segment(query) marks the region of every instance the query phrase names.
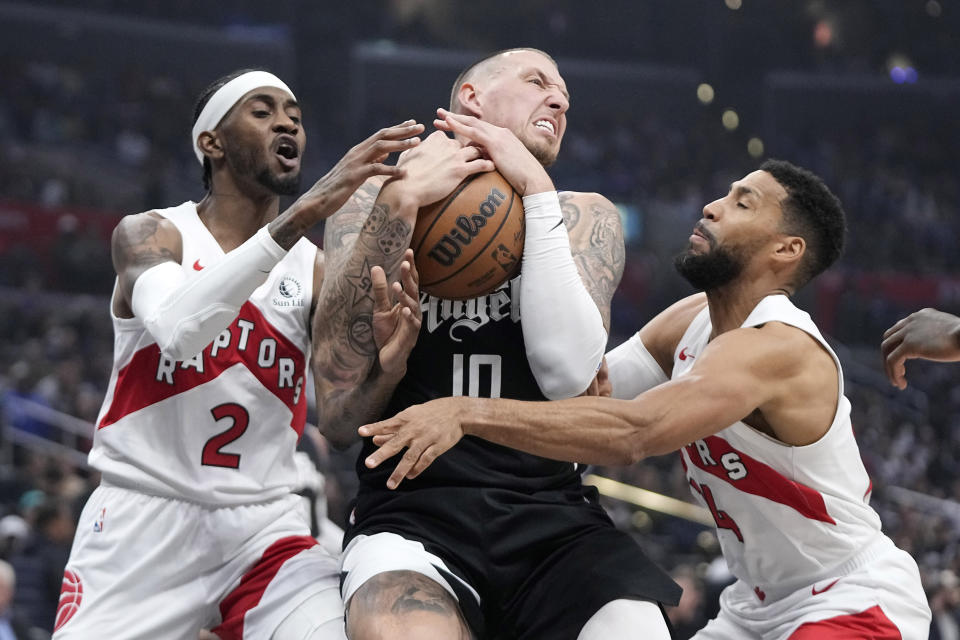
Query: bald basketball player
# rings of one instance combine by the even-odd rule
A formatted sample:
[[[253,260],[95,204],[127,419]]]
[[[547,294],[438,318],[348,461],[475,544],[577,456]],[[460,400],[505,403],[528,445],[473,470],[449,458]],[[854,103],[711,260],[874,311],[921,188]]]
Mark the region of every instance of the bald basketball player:
[[[369,353],[343,346],[338,360],[330,359],[322,429],[343,445],[355,440],[358,425],[432,398],[456,396],[542,400],[576,396],[592,385],[606,345],[610,300],[623,269],[623,237],[616,208],[600,194],[557,192],[545,168],[555,161],[567,126],[568,90],[553,58],[539,50],[512,49],[488,56],[467,68],[453,84],[449,109],[439,109],[435,127],[456,137],[435,133],[399,161],[406,175],[383,186],[367,183],[345,210],[328,220],[325,238],[328,261],[343,277],[326,283],[340,288],[338,312],[364,321],[363,295],[356,289],[370,264],[383,264],[408,245],[416,210],[380,206],[387,195],[400,203],[426,190],[438,167],[423,161],[433,143],[481,150],[523,197],[527,233],[520,274],[491,294],[467,301],[445,300],[421,293],[423,323],[403,378],[395,385],[360,384],[370,367]],[[676,604],[680,588],[646,556],[630,536],[617,530],[598,503],[595,490],[581,485],[580,467],[468,437],[416,481],[387,486],[389,472],[362,464],[374,447],[367,438],[357,465],[360,481],[342,559],[348,635],[355,640],[375,638],[418,638],[605,639],[631,636],[640,628],[648,639],[670,637],[660,603]]]
[[[396,463],[396,453],[406,450],[392,474],[393,482],[415,480],[449,454],[442,453],[463,438],[479,438],[555,459],[602,464],[628,463],[680,449],[692,493],[713,514],[724,557],[737,581],[722,592],[720,614],[695,636],[699,640],[820,640],[826,638],[926,638],[931,618],[915,561],[882,533],[879,516],[869,505],[871,486],[856,443],[839,360],[808,315],[792,305],[789,296],[829,266],[842,252],[845,222],[841,204],[818,177],[785,161],[770,161],[733,184],[726,195],[706,205],[676,266],[689,283],[705,291],[674,304],[607,356],[614,398],[578,398],[551,403],[453,398],[434,400],[359,431],[382,447],[365,460],[370,467]]]

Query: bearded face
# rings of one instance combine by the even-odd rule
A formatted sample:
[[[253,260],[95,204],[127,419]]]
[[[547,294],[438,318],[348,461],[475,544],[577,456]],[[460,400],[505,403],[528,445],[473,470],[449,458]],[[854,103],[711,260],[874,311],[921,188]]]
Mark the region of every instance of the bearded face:
[[[674,265],[678,272],[694,287],[699,290],[708,291],[716,289],[725,285],[737,278],[744,269],[745,259],[741,252],[733,249],[721,246],[714,236],[701,225],[697,226],[698,233],[706,239],[709,245],[709,250],[702,253],[697,251],[691,246],[674,258]]]
[[[236,145],[225,148],[225,159],[234,175],[243,176],[253,176],[257,183],[266,188],[277,195],[296,195],[300,189],[300,171],[280,173],[271,170],[268,164],[268,160],[257,146],[251,145]]]

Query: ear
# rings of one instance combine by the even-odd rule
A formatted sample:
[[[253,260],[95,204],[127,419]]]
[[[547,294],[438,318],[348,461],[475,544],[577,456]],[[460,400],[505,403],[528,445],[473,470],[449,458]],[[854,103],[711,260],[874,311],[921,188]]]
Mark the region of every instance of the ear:
[[[458,100],[464,112],[469,115],[482,119],[482,108],[480,103],[480,99],[476,86],[469,82],[465,82],[461,86],[458,92]]]
[[[199,134],[197,142],[202,153],[211,160],[216,159],[223,159],[224,153],[219,135],[216,131],[204,131]]]
[[[798,264],[805,254],[806,248],[804,237],[785,235],[774,246],[773,256],[776,261],[784,266],[791,264]]]

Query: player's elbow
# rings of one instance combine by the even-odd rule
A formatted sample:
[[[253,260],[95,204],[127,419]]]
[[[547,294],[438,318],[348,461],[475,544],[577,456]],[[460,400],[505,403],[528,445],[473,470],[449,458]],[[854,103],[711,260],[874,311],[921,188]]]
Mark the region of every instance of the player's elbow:
[[[549,345],[539,348],[527,348],[527,359],[534,377],[543,395],[550,400],[556,400],[574,397],[580,395],[589,387],[595,376],[603,356],[603,347],[599,345],[589,354],[574,358],[555,345]]]
[[[159,327],[157,322],[146,322],[146,326],[151,335],[155,340],[162,354],[174,361],[184,361],[193,358],[206,347],[206,341],[197,338],[196,332],[184,331],[182,325],[171,331],[166,331]]]
[[[543,395],[549,400],[557,400],[575,397],[583,393],[589,386],[593,378],[591,374],[578,376],[574,375],[563,375],[564,372],[552,372],[543,372],[539,375],[534,371],[534,376]]]

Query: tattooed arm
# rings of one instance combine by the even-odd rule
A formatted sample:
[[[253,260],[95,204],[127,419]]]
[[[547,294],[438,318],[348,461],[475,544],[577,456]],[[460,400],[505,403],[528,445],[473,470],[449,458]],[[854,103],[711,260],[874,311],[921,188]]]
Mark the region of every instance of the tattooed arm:
[[[601,314],[605,328],[609,333],[612,298],[622,276],[625,260],[625,248],[622,228],[618,210],[607,198],[595,193],[562,192],[560,196],[561,210],[570,238],[571,248],[577,268],[585,286]]]
[[[620,238],[618,219],[598,214],[615,208],[607,200],[592,194],[572,194],[550,191],[524,197],[526,232],[520,287],[520,311],[527,361],[542,393],[551,400],[575,396],[588,390],[600,367],[607,343],[611,295],[619,279],[619,268],[601,269],[603,250],[610,251],[611,235]],[[620,253],[622,257],[623,245],[620,239]]]
[[[381,364],[374,335],[374,296],[371,269],[377,265],[386,272],[388,281],[395,281],[404,251],[409,244],[417,207],[397,201],[387,192],[377,200],[348,252],[334,249],[332,258],[328,255],[328,274],[324,281],[318,311],[313,318],[313,365],[318,411],[318,427],[331,443],[340,448],[350,445],[356,438],[356,427],[381,414],[395,387],[405,372],[405,361]],[[344,212],[342,225],[336,218],[328,222],[325,239],[343,237],[353,215],[349,210]],[[362,195],[353,202],[353,206],[361,207]],[[333,265],[339,256],[341,265]]]
[[[134,316],[131,304],[134,284],[139,276],[152,267],[165,262],[181,263],[182,258],[182,237],[173,223],[153,211],[124,217],[113,232],[111,246],[113,265],[118,277],[115,294],[113,298],[113,312],[120,318],[130,318]]]
[[[327,275],[324,281],[318,310],[313,320],[313,367],[320,429],[335,446],[345,447],[357,439],[356,428],[380,416],[394,388],[405,373],[405,360],[414,343],[405,344],[406,349],[391,349],[389,360],[384,357],[384,342],[375,338],[393,332],[381,325],[386,314],[376,315],[372,271],[377,265],[384,270],[387,282],[397,282],[404,253],[409,244],[419,207],[440,200],[468,175],[492,169],[492,162],[480,158],[476,147],[466,147],[438,132],[430,136],[418,147],[404,154],[397,166],[402,168],[404,176],[389,181],[379,189],[376,183],[367,183],[354,195],[344,208],[328,221],[324,239],[327,256]],[[402,291],[394,285],[394,294],[401,299],[406,296],[408,308],[420,304],[416,286],[403,277]],[[407,318],[419,324],[419,312],[414,319]]]

